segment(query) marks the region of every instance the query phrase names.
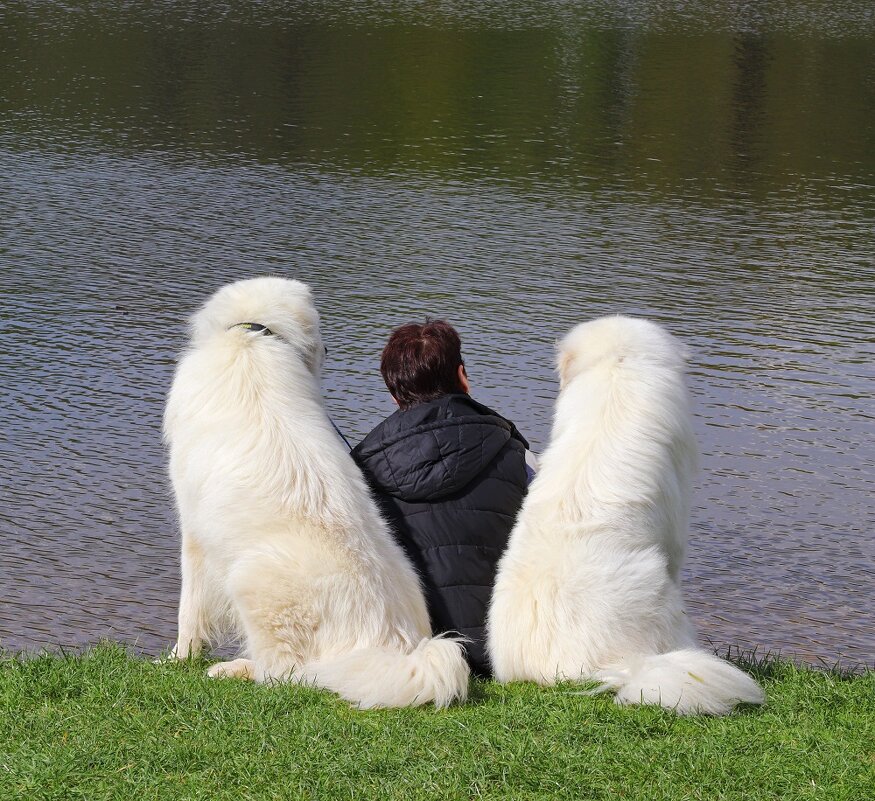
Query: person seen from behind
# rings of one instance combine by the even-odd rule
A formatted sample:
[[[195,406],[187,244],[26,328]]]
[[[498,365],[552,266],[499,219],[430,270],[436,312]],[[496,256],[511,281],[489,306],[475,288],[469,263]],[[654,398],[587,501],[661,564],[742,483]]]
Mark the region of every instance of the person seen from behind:
[[[466,645],[469,664],[481,676],[491,675],[485,645],[485,622],[498,563],[527,489],[526,441],[511,422],[469,396],[469,380],[461,354],[460,336],[448,322],[428,319],[424,324],[412,323],[399,327],[392,333],[382,353],[380,370],[387,387],[399,408],[353,449],[352,454],[371,486],[398,539],[419,572],[423,581],[433,632],[457,631],[470,640]]]

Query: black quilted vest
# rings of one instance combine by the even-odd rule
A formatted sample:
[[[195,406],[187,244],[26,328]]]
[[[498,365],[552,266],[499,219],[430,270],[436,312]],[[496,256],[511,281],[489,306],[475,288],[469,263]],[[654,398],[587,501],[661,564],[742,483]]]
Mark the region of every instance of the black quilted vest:
[[[425,589],[433,632],[456,631],[472,640],[466,647],[472,670],[482,675],[490,675],[484,640],[486,617],[498,562],[527,489],[525,454],[528,444],[511,423],[465,394],[454,394],[395,413],[373,430],[351,453],[370,484],[399,541],[419,571]]]

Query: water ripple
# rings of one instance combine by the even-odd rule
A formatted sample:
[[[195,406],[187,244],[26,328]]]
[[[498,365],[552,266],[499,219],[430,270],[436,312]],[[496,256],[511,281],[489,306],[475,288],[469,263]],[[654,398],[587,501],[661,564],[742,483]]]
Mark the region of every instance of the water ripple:
[[[353,441],[394,409],[376,370],[379,351],[392,327],[430,313],[458,325],[475,396],[515,421],[537,450],[547,443],[557,388],[552,366],[554,342],[579,321],[612,312],[645,315],[666,325],[691,346],[690,381],[703,462],[694,503],[686,592],[703,640],[786,652],[809,660],[875,664],[873,552],[875,273],[875,123],[871,54],[873,16],[867,4],[796,3],[317,3],[151,4],[122,10],[112,4],[6,4],[0,84],[0,380],[8,395],[0,410],[0,547],[0,642],[8,648],[82,644],[109,635],[156,653],[174,637],[178,539],[160,432],[163,404],[191,311],[222,283],[263,272],[298,277],[313,286],[330,352],[324,383],[330,413]]]

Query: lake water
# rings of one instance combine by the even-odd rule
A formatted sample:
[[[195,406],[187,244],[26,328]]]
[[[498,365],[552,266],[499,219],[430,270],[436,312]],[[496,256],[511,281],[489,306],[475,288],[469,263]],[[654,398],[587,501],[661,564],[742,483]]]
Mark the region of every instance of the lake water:
[[[662,322],[693,348],[690,381],[704,463],[695,498],[684,590],[703,642],[776,652],[818,664],[875,664],[875,470],[875,321],[875,11],[869,1],[488,3],[314,2],[87,4],[3,3],[0,11],[0,378],[5,397],[0,410],[0,645],[12,650],[84,645],[109,636],[155,654],[173,642],[178,585],[177,533],[160,432],[163,404],[191,311],[224,282],[268,272],[300,278],[314,287],[330,355],[325,375],[326,405],[347,436],[357,440],[393,409],[377,372],[378,353],[392,327],[427,314],[445,316],[460,329],[474,396],[513,420],[539,451],[546,444],[557,386],[551,365],[553,344],[573,324],[605,313],[638,313]]]

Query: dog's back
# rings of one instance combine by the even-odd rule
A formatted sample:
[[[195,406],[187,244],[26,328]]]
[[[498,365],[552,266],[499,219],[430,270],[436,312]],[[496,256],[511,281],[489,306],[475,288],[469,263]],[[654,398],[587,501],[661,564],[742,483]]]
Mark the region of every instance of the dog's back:
[[[684,375],[686,354],[682,345],[656,324],[640,319],[609,317],[582,324],[571,331],[560,344],[558,358],[561,385],[551,442],[516,524],[499,570],[490,613],[489,642],[494,671],[500,680],[530,679],[550,684],[558,678],[592,678],[598,671],[632,656],[662,653],[694,645],[693,633],[684,611],[678,580],[686,543],[691,485],[697,460]]]
[[[170,471],[183,516],[188,512],[215,515],[217,525],[208,528],[213,531],[231,527],[241,531],[253,527],[259,518],[273,519],[292,513],[325,514],[337,493],[329,493],[319,483],[326,471],[301,469],[311,459],[331,459],[343,474],[344,453],[333,432],[326,428],[317,380],[322,361],[322,345],[309,291],[304,285],[279,279],[260,279],[230,285],[215,295],[193,318],[191,344],[178,365],[165,414],[165,436],[170,448]],[[314,437],[295,437],[300,426],[306,426]],[[346,478],[355,478],[354,471],[346,470]]]
[[[559,347],[558,364],[562,389],[558,399],[551,442],[541,461],[541,469],[529,493],[523,515],[536,515],[543,527],[545,518],[564,530],[604,530],[616,546],[638,549],[653,545],[666,556],[672,578],[677,579],[686,543],[691,486],[698,459],[685,382],[685,348],[672,336],[651,321],[624,317],[607,317],[579,325],[564,338]]]
[[[526,678],[549,683],[558,677],[579,678],[624,651],[671,647],[686,641],[689,631],[678,625],[680,598],[675,582],[684,551],[690,478],[696,459],[683,376],[684,356],[681,346],[659,327],[644,320],[612,317],[583,324],[572,330],[559,345],[558,364],[562,389],[557,404],[552,438],[519,516],[499,570],[490,615],[490,638],[494,670],[499,678]],[[513,631],[522,633],[512,647],[506,632],[511,619],[515,620]]]
[[[319,380],[324,351],[309,288],[296,281],[262,278],[234,283],[220,290],[193,318],[191,346],[178,364],[165,415],[165,432],[170,451],[170,471],[185,537],[188,528],[202,549],[224,565],[246,558],[251,551],[283,553],[293,541],[297,559],[306,561],[308,548],[316,551],[309,562],[348,562],[367,554],[378,567],[381,560],[391,565],[399,558],[406,583],[417,589],[416,579],[379,516],[361,474],[331,426],[322,404]],[[428,633],[426,622],[413,628],[422,636]]]
[[[677,581],[686,545],[692,480],[697,464],[697,448],[692,426],[685,376],[687,351],[682,344],[661,327],[647,320],[623,317],[607,317],[577,326],[561,343],[559,360],[565,388],[556,416],[589,420],[588,432],[577,442],[592,450],[587,460],[588,480],[584,493],[593,505],[576,511],[613,526],[612,537],[631,532],[630,547],[640,547],[648,542],[659,548],[668,559],[670,575]]]
[[[192,345],[179,364],[165,414],[165,434],[170,447],[170,470],[179,508],[183,546],[178,655],[188,655],[215,631],[217,615],[234,623],[251,657],[213,666],[215,675],[243,675],[263,680],[296,678],[335,690],[362,705],[405,705],[433,701],[441,706],[465,695],[468,675],[459,645],[451,640],[427,639],[430,632],[425,604],[416,574],[381,518],[361,474],[334,431],[322,405],[319,378],[324,352],[310,292],[303,284],[283,279],[255,279],[230,285],[219,291],[193,319]]]

